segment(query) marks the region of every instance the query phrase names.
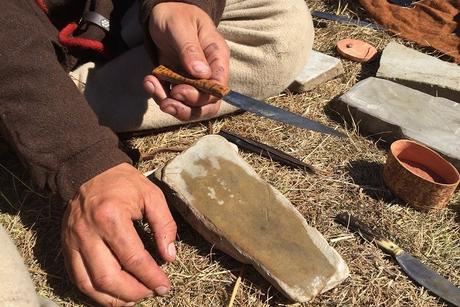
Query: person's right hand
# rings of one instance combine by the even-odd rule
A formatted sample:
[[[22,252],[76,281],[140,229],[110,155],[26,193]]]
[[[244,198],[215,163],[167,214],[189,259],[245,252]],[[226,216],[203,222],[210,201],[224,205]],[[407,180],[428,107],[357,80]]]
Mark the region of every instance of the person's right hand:
[[[182,68],[187,73],[196,78],[209,80],[224,86],[228,86],[230,53],[229,48],[225,40],[218,31],[212,20],[207,13],[197,6],[179,2],[163,2],[154,6],[150,16],[148,29],[152,40],[157,47],[159,63],[175,70]],[[175,85],[170,89],[153,75],[149,75],[144,78],[143,84],[147,93],[152,96],[162,111],[174,116],[181,121],[204,119],[216,115],[220,107],[220,102],[219,98],[199,91],[192,86],[183,84]]]
[[[133,225],[133,221],[146,218],[153,232],[159,254],[165,261],[173,261],[176,254],[174,243],[176,232],[176,226],[161,190],[147,179],[136,168],[124,162],[96,176],[82,185],[75,197],[69,202],[63,222],[62,233],[62,244],[67,270],[72,280],[81,291],[104,306],[133,306],[137,300],[156,294],[165,295],[172,286],[165,274],[146,250]]]

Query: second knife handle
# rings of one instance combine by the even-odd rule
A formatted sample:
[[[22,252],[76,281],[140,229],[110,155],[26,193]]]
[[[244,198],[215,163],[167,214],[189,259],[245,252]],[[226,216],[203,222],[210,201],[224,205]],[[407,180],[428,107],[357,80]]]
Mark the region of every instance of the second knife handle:
[[[391,241],[378,234],[370,228],[370,227],[347,212],[337,214],[336,221],[353,231],[358,232],[362,237],[368,241],[375,242],[380,248],[393,255],[396,256],[402,253],[403,251],[400,247]]]
[[[230,88],[227,87],[206,79],[198,79],[188,78],[177,73],[166,67],[162,65],[160,65],[153,70],[152,74],[159,79],[170,82],[174,84],[187,84],[192,86],[203,92],[210,94],[219,98],[222,98],[230,92]]]

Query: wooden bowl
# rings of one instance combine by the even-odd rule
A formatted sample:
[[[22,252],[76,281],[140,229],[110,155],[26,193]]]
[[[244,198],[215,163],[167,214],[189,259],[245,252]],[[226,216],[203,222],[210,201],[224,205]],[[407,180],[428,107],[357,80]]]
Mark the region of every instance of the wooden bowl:
[[[397,196],[412,206],[423,211],[427,211],[441,209],[445,207],[454,192],[460,181],[460,177],[459,173],[454,166],[434,151],[416,142],[408,140],[399,140],[392,143],[383,172],[384,181],[388,188]]]

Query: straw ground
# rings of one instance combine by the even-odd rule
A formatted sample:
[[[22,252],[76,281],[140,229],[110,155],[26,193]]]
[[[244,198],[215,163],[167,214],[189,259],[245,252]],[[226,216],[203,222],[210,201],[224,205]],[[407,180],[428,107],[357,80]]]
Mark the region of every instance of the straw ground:
[[[291,170],[256,155],[242,152],[243,156],[263,178],[287,196],[311,225],[317,228],[348,263],[351,271],[350,278],[334,289],[319,296],[307,306],[443,306],[442,302],[411,282],[390,257],[373,245],[360,239],[333,221],[335,214],[348,210],[371,225],[382,229],[385,235],[456,284],[460,286],[460,192],[456,193],[448,208],[438,213],[421,213],[406,206],[389,192],[383,184],[381,174],[388,144],[378,138],[368,139],[361,136],[356,125],[344,125],[329,107],[331,101],[346,91],[359,80],[375,74],[377,61],[363,65],[344,60],[345,74],[307,93],[296,95],[285,93],[269,100],[274,104],[339,129],[347,134],[347,139],[341,140],[283,125],[248,114],[211,121],[214,132],[223,128],[274,146],[316,167],[320,172],[315,176]],[[29,177],[5,142],[0,142],[0,221],[6,228],[18,246],[39,293],[63,306],[86,306],[95,304],[79,293],[68,280],[60,251],[59,230],[64,207],[54,198],[43,195],[31,188]],[[281,306],[289,303],[253,269],[236,262],[207,243],[176,214],[179,229],[177,238],[178,258],[173,264],[162,265],[173,283],[173,291],[168,297],[144,299],[138,306],[226,306],[232,300],[234,306]],[[316,24],[315,49],[337,57],[333,47],[339,39],[347,37],[363,39],[372,43],[380,50],[391,40],[399,40],[387,33],[329,22]],[[209,131],[206,124],[197,124],[143,137],[134,137],[125,141],[126,145],[143,153],[150,153],[161,149],[175,147],[185,148]],[[365,18],[365,12],[353,1],[324,1],[306,0],[311,8],[357,17]],[[139,169],[145,171],[156,168],[178,153],[160,152],[155,154],[153,160],[139,163]],[[148,249],[154,252],[148,228],[139,223],[138,228]],[[237,278],[242,281],[235,290]]]

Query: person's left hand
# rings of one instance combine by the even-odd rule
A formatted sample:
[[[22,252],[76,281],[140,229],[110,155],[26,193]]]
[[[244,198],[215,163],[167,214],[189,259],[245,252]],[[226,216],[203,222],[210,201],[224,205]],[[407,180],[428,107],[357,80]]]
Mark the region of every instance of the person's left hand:
[[[158,49],[159,55],[158,62],[172,69],[182,68],[193,77],[207,79],[226,86],[229,78],[229,49],[224,39],[218,32],[211,18],[199,7],[185,3],[165,2],[157,5],[153,8],[149,22],[149,31],[152,39]],[[161,110],[174,116],[183,121],[194,119],[208,118],[216,114],[220,107],[220,100],[208,94],[200,92],[193,87],[185,84],[176,85],[169,89],[152,74],[144,78],[144,88],[154,99],[159,105]]]

